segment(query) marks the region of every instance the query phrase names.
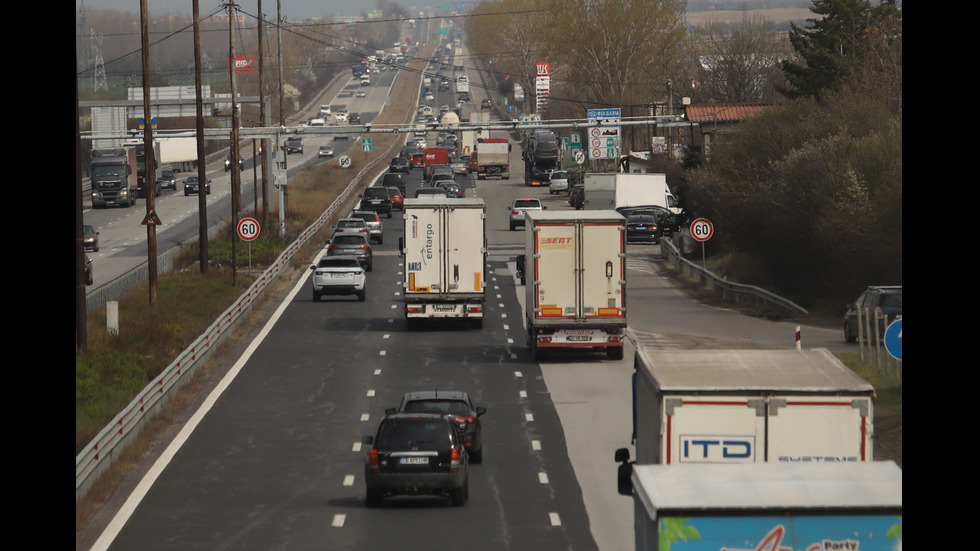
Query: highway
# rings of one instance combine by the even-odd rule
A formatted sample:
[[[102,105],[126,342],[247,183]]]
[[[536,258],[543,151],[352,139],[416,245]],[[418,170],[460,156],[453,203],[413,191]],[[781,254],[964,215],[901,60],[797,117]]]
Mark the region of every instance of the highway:
[[[514,277],[514,256],[522,250],[523,231],[509,231],[506,208],[516,196],[537,196],[551,209],[568,209],[563,196],[550,196],[545,188],[527,188],[516,174],[510,181],[463,179],[466,196],[486,199],[489,254],[487,315],[482,329],[441,325],[408,332],[401,308],[400,218],[384,219],[384,245],[375,245],[375,268],[369,275],[366,303],[344,296],[313,303],[308,274],[301,277],[276,313],[175,436],[142,466],[123,494],[76,541],[76,549],[212,550],[217,549],[382,549],[421,550],[464,547],[471,550],[620,550],[633,548],[633,500],[616,494],[615,448],[630,446],[632,343],[623,361],[609,361],[603,353],[557,353],[542,365],[532,361],[525,343],[522,288]],[[465,390],[489,412],[484,416],[485,462],[471,466],[469,501],[461,508],[438,498],[394,498],[374,510],[365,506],[361,437],[374,432],[385,408],[395,406],[405,391],[436,388]],[[796,327],[749,317],[694,302],[658,274],[659,245],[628,246],[629,325],[632,342],[664,348],[794,348]],[[86,221],[102,230],[102,250],[96,254],[96,284],[105,277],[140,259],[141,208],[86,211]],[[166,191],[156,204],[164,225],[161,240],[176,243],[196,235],[197,198]],[[221,217],[228,210],[228,179],[221,168],[214,170],[209,212]],[[804,346],[846,350],[840,332],[804,327]],[[379,102],[373,93],[364,98],[335,97],[331,106],[360,112],[365,123],[375,114],[357,101]],[[317,140],[311,140],[302,156],[290,156],[290,166],[315,161]],[[521,166],[519,147],[510,154],[512,167]],[[408,190],[422,179],[418,168],[410,176]],[[372,82],[372,92],[385,89]]]

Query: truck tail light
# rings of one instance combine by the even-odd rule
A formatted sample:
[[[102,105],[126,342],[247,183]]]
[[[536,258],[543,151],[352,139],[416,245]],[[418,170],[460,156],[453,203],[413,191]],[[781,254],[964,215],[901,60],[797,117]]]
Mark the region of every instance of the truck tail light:
[[[552,341],[552,337],[548,336],[538,336],[538,341],[542,343],[549,343]]]
[[[468,306],[467,309],[467,313],[471,313],[473,314],[482,312],[482,308],[480,306],[476,305],[477,306]]]

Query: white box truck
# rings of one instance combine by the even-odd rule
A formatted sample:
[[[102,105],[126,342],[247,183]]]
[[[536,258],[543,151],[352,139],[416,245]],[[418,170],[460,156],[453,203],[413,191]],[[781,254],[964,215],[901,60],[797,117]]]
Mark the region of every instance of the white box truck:
[[[166,138],[160,139],[159,144],[160,148],[159,152],[160,156],[159,162],[161,166],[168,165],[176,172],[188,172],[196,170],[198,162],[197,141],[195,137],[182,137],[178,138]]]
[[[540,211],[528,210],[525,214],[525,260],[524,264],[526,287],[525,315],[528,347],[536,361],[542,359],[553,349],[603,350],[611,360],[623,358],[627,326],[626,281],[625,218],[614,211]]]
[[[889,551],[902,550],[903,478],[901,469],[891,461],[856,463],[803,463],[731,465],[638,465],[632,475],[635,550],[655,551],[694,549],[729,550],[836,550]]]
[[[635,356],[634,407],[634,437],[637,464],[661,464],[822,463],[866,462],[872,460],[874,388],[858,376],[826,349],[793,350],[658,350],[639,344]],[[620,455],[625,449],[617,450],[617,461],[629,459]]]
[[[404,258],[403,295],[407,325],[412,329],[425,320],[454,320],[467,323],[476,328],[482,328],[486,295],[486,207],[483,198],[456,198],[435,197],[404,200],[403,235],[399,248]]]
[[[584,178],[585,194],[584,209],[617,209],[622,207],[659,206],[667,209],[674,214],[680,214],[681,210],[667,183],[665,173],[587,173]]]

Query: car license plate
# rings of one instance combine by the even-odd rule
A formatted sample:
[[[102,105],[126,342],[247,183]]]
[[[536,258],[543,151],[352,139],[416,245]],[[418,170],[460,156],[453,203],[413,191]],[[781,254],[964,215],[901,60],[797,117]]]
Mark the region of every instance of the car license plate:
[[[644,230],[648,229],[644,226],[639,226],[634,229],[638,230]]]
[[[399,464],[423,465],[428,464],[428,457],[403,457],[399,459]]]

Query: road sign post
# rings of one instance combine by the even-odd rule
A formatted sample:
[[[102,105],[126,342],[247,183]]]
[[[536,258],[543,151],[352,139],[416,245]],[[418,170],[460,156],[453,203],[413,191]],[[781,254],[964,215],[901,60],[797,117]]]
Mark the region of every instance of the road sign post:
[[[260,227],[259,223],[256,219],[247,217],[242,219],[238,222],[237,229],[238,237],[244,241],[248,242],[249,248],[249,258],[248,273],[251,277],[251,241],[257,238],[260,233]]]
[[[690,229],[690,233],[695,240],[701,242],[702,246],[702,267],[706,270],[705,247],[704,243],[713,236],[713,225],[709,220],[702,218],[698,218],[692,222]]]
[[[884,338],[884,344],[888,353],[897,360],[902,361],[902,320],[898,319],[889,324],[885,331]]]

